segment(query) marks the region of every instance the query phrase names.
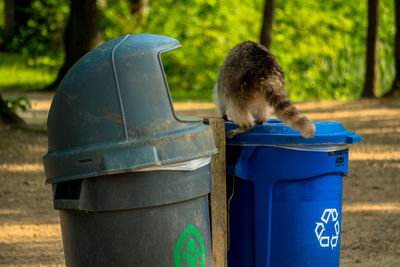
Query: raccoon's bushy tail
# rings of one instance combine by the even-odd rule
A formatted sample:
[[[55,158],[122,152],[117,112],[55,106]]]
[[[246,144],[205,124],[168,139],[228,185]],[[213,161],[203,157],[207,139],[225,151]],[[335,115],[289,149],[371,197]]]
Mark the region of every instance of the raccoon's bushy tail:
[[[274,109],[275,114],[280,121],[288,125],[292,128],[300,132],[303,137],[307,138],[311,138],[315,136],[315,125],[305,116],[301,114],[291,102],[286,94],[284,90],[271,90],[266,91],[266,98],[268,102]]]

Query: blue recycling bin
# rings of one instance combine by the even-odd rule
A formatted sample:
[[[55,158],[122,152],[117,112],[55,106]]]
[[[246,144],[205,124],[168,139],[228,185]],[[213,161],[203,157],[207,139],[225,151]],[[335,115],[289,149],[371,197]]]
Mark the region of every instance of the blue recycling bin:
[[[348,174],[348,145],[361,142],[361,137],[347,130],[338,122],[314,122],[316,129],[316,138],[305,139],[296,131],[275,119],[272,119],[262,125],[257,125],[249,132],[227,141],[227,170],[229,197],[229,238],[228,267],[320,267],[339,266],[342,195],[342,178]],[[226,122],[226,130],[237,128],[234,124]]]

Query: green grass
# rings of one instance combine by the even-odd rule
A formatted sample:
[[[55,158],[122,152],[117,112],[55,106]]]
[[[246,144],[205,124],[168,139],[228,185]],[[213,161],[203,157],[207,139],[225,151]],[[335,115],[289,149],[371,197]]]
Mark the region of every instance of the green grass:
[[[46,66],[32,66],[29,64],[30,60],[26,56],[14,54],[0,53],[0,89],[5,90],[24,90],[24,91],[41,89],[50,84],[56,77],[58,68],[54,68]]]

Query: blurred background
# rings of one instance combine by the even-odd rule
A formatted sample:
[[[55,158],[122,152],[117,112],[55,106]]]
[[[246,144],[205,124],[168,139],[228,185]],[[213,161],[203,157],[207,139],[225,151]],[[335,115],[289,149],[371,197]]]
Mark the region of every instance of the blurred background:
[[[368,13],[368,1],[330,0],[326,1],[288,0],[248,0],[244,1],[212,0],[98,0],[72,1],[50,0],[0,0],[0,89],[5,90],[30,90],[55,89],[66,70],[82,55],[100,43],[129,33],[151,33],[169,36],[180,40],[183,48],[163,56],[164,66],[174,99],[198,99],[210,101],[212,88],[223,60],[231,48],[239,42],[250,40],[259,42],[263,31],[272,38],[271,46],[262,41],[275,55],[278,62],[286,72],[287,92],[293,101],[329,99],[354,100],[362,95],[365,81],[366,65]],[[395,21],[395,0],[381,0],[379,7],[379,25],[372,25],[377,31],[378,59],[372,63],[377,65],[379,88],[375,89],[375,96],[381,96],[390,91],[395,76],[394,51]],[[272,1],[272,8],[264,12],[264,4]],[[376,8],[378,1],[369,1],[372,8]],[[272,28],[268,26],[268,19],[273,22]]]
[[[180,41],[183,48],[161,55],[176,111],[181,115],[202,117],[219,116],[212,99],[212,89],[223,61],[230,49],[238,43],[248,40],[260,42],[270,49],[285,72],[287,93],[298,109],[313,120],[338,121],[361,136],[363,143],[351,146],[349,157],[349,176],[343,179],[343,205],[341,247],[341,266],[352,267],[400,266],[400,41],[400,0],[245,0],[241,1],[211,0],[0,0],[0,266],[65,266],[58,214],[53,208],[51,186],[44,185],[45,176],[41,159],[47,152],[47,138],[46,121],[50,104],[58,85],[70,67],[83,55],[101,43],[125,34],[150,33],[172,37]]]

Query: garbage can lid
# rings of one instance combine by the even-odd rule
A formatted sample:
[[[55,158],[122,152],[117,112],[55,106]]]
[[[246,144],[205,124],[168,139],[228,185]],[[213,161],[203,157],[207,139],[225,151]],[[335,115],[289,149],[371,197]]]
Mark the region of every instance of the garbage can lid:
[[[148,34],[136,34],[121,37],[104,43],[83,56],[68,72],[61,83],[54,97],[48,116],[48,152],[43,159],[47,179],[45,183],[51,183],[128,171],[148,167],[174,163],[204,157],[216,153],[211,128],[203,124],[202,120],[184,121],[176,117],[160,57],[162,53],[181,47],[180,43],[175,39],[163,36]]]
[[[239,135],[232,139],[227,139],[227,145],[272,145],[270,146],[279,145],[329,145],[348,144],[361,143],[361,137],[353,132],[345,129],[341,123],[335,122],[313,121],[313,122],[316,127],[315,138],[303,138],[299,132],[291,128],[277,119],[271,119],[261,125],[256,125],[250,132]],[[226,130],[236,129],[238,126],[230,122],[226,122]]]

